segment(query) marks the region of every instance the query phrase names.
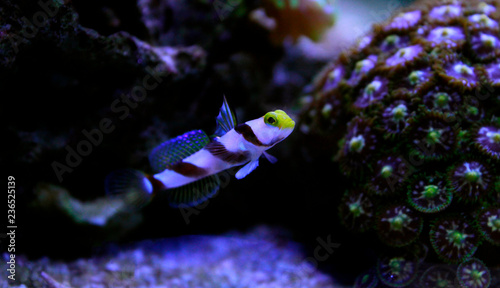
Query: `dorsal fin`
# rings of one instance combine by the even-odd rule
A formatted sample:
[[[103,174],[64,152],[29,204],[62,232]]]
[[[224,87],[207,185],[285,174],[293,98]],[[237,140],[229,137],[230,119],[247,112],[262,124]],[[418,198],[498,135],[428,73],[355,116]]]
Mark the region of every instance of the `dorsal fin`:
[[[223,103],[219,113],[216,119],[217,123],[216,131],[214,132],[214,136],[218,136],[219,137],[223,135],[232,129],[237,125],[237,121],[236,117],[234,113],[230,108],[224,95],[223,99]]]
[[[215,195],[219,189],[220,185],[220,180],[217,174],[213,174],[186,185],[171,189],[165,190],[168,194],[168,199],[170,207],[178,208],[191,207],[196,206],[204,202]]]
[[[150,163],[154,172],[157,173],[164,171],[168,166],[188,157],[200,150],[210,142],[210,138],[201,130],[195,130],[188,132],[169,140],[161,144],[154,148],[149,157]]]

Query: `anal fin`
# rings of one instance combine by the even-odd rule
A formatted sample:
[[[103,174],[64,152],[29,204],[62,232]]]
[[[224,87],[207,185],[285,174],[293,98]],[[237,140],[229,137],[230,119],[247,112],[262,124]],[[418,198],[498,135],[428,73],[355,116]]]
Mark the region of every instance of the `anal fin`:
[[[168,199],[170,206],[176,208],[181,207],[191,207],[196,206],[204,202],[215,195],[219,189],[220,185],[220,180],[217,174],[215,174],[203,178],[189,184],[179,187],[171,189],[165,190],[168,194]]]

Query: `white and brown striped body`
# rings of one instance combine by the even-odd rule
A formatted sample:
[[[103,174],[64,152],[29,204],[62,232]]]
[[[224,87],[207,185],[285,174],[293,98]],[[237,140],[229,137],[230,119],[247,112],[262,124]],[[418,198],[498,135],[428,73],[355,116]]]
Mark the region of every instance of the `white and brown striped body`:
[[[257,166],[259,157],[267,150],[285,138],[291,133],[293,129],[281,129],[277,127],[273,127],[265,123],[264,116],[260,118],[238,125],[222,136],[214,139],[204,148],[179,162],[169,166],[163,172],[153,175],[154,179],[160,182],[163,189],[167,189],[179,187],[190,183],[200,179],[220,172],[235,166],[252,163],[245,171],[246,166],[235,175],[237,179],[243,178]]]

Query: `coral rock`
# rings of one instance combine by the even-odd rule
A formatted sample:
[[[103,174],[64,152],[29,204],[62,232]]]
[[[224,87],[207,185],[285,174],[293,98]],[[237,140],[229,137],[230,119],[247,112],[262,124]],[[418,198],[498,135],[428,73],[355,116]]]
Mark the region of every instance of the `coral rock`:
[[[359,195],[341,198],[340,210],[345,211],[348,204],[357,199],[365,199],[376,210],[372,217],[373,227],[362,230],[375,230],[389,251],[396,249],[412,249],[413,245],[433,245],[426,257],[433,263],[440,262],[460,264],[478,251],[478,258],[484,257],[483,240],[498,254],[500,224],[497,205],[500,201],[499,183],[500,167],[500,65],[497,59],[500,52],[498,1],[483,1],[441,0],[420,2],[405,9],[386,22],[378,25],[362,39],[361,44],[344,54],[332,63],[342,63],[334,78],[338,95],[334,119],[321,121],[327,125],[310,126],[306,133],[319,141],[326,139],[331,143],[336,141],[326,137],[336,137],[339,145],[324,146],[323,155],[337,155],[333,159],[338,162],[347,179],[348,195]],[[302,108],[301,121],[314,123],[319,116],[309,112],[327,101],[320,85],[315,85],[311,94],[313,100]],[[392,287],[407,285],[404,279],[399,283],[385,281],[385,272],[379,275],[379,280]],[[428,270],[424,283],[434,283],[438,270]],[[487,265],[500,266],[499,257],[490,261],[483,259]],[[404,230],[423,221],[422,233],[418,233],[420,224]],[[452,276],[442,274],[443,281],[448,281]],[[383,268],[389,272],[390,258]],[[375,282],[367,278],[361,285]],[[345,225],[357,231],[361,230],[351,225]],[[326,77],[324,71],[317,78]],[[360,186],[367,191],[360,194]],[[363,223],[370,223],[368,219],[363,218]]]

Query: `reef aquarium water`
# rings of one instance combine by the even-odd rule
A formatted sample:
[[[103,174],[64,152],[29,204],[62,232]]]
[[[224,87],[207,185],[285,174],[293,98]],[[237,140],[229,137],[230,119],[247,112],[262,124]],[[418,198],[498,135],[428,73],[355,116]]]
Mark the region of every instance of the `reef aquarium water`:
[[[58,0],[23,1],[3,0],[0,5],[0,74],[1,115],[5,117],[2,160],[5,209],[0,231],[0,287],[36,288],[119,287],[217,288],[372,287],[496,287],[500,285],[500,79],[500,2],[489,0],[387,1],[305,0],[155,0],[108,1]]]

